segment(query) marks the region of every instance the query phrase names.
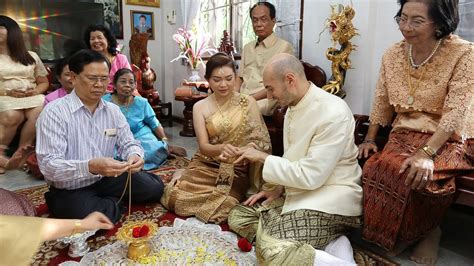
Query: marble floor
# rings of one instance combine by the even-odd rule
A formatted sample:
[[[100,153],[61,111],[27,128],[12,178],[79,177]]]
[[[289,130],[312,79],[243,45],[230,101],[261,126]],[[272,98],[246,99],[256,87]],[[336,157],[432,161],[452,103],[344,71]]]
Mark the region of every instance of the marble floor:
[[[441,246],[438,261],[436,265],[474,265],[474,209],[461,206],[453,206],[448,213],[441,226],[443,233],[441,240]],[[22,171],[16,170],[14,171],[8,171],[4,175],[0,175],[0,187],[9,190],[15,190],[44,184],[44,181],[35,179]],[[191,157],[195,152],[197,148],[196,138],[192,137],[181,137],[179,134],[182,128],[182,124],[174,123],[174,127],[165,127],[165,131],[172,145],[178,145],[186,148],[188,153],[188,157]],[[358,231],[354,233],[351,238],[353,242],[370,249],[380,254],[384,254],[382,250],[362,240]],[[403,265],[416,265],[409,260],[410,251],[405,251],[400,255],[391,259]]]

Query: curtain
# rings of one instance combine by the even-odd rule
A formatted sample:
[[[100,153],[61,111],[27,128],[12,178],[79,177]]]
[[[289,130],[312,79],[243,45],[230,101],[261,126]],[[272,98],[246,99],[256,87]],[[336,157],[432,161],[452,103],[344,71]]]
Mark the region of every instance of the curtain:
[[[295,50],[295,56],[299,58],[300,50],[299,44],[300,42],[300,34],[301,30],[300,28],[301,6],[301,0],[273,0],[275,1],[268,1],[274,3],[276,10],[276,17],[277,21],[275,30],[275,34],[281,38],[290,42]]]
[[[469,41],[474,42],[474,2],[471,0],[460,0],[459,4],[459,8],[460,22],[457,30],[456,33],[464,39]]]
[[[183,26],[184,27],[189,30],[191,29],[193,22],[194,19],[198,13],[199,8],[200,4],[200,0],[180,0],[181,8],[181,14],[183,14],[182,18],[182,22]]]

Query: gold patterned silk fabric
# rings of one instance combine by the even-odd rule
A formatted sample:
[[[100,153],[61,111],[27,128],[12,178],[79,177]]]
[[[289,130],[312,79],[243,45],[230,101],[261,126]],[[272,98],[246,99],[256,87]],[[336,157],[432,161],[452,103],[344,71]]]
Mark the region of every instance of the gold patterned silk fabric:
[[[41,243],[41,232],[44,224],[44,220],[38,217],[16,216],[8,216],[0,215],[0,265],[30,265],[31,259],[38,250]]]
[[[392,124],[394,130],[407,130],[426,133],[433,133],[439,128],[447,132],[454,132],[454,138],[473,138],[474,134],[473,96],[474,92],[474,44],[464,40],[455,35],[450,35],[443,40],[438,50],[430,61],[425,65],[417,69],[410,69],[410,76],[412,84],[420,84],[415,92],[413,105],[408,104],[409,91],[408,76],[408,44],[403,40],[390,48],[383,56],[382,63],[373,106],[370,118],[371,124],[387,125],[392,122],[393,114],[397,115]],[[425,72],[421,78],[422,71]]]
[[[244,165],[232,165],[234,158],[227,162],[221,162],[216,158],[207,157],[198,151],[179,179],[171,183],[166,187],[162,200],[163,205],[181,216],[195,216],[205,222],[221,223],[226,221],[230,209],[245,199],[247,191],[251,186],[258,190],[262,185],[261,168],[256,164]],[[242,147],[254,142],[264,152],[271,153],[271,147],[269,134],[255,102],[249,102],[249,96],[236,93],[227,103],[220,107],[222,112],[218,111],[206,118],[206,127],[209,137],[210,144],[230,144],[234,146]]]

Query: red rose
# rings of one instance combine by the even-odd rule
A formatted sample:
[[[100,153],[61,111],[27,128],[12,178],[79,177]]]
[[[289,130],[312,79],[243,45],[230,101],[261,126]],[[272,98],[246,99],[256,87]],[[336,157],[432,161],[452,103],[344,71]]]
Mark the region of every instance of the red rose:
[[[252,247],[252,244],[245,238],[240,238],[238,241],[238,246],[242,251],[247,252],[251,251]]]
[[[139,226],[137,226],[133,228],[132,235],[134,238],[138,238],[140,237],[140,233],[141,229]]]
[[[150,230],[148,226],[147,225],[144,225],[140,228],[139,235],[141,237],[147,236]]]

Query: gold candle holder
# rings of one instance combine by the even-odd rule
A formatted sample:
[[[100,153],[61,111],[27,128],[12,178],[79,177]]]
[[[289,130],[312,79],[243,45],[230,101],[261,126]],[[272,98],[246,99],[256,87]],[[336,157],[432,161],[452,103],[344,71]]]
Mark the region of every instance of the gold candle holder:
[[[147,256],[151,250],[151,246],[149,241],[151,237],[155,235],[158,230],[158,226],[153,221],[144,220],[146,221],[130,222],[126,221],[118,231],[116,235],[118,240],[121,240],[128,244],[127,258],[137,262],[141,257]],[[147,235],[139,237],[134,237],[133,232],[134,228],[142,228],[145,224],[149,230]]]

